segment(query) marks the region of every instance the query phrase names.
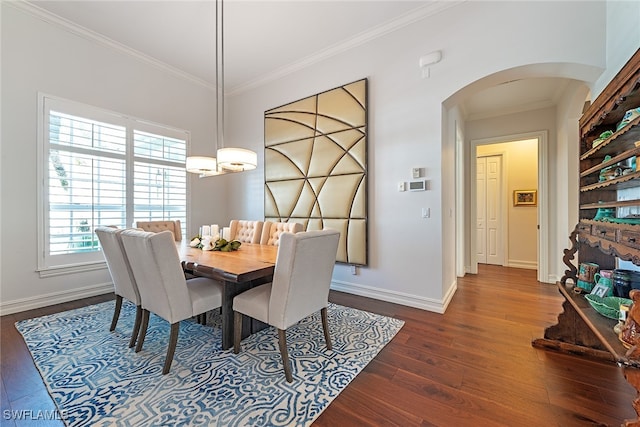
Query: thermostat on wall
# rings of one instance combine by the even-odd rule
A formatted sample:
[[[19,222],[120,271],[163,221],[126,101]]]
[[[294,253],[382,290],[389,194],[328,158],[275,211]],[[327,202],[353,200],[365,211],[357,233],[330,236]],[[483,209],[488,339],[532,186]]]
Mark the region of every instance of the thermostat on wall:
[[[425,191],[426,189],[426,180],[420,180],[416,181],[411,181],[408,183],[409,189],[409,191]]]

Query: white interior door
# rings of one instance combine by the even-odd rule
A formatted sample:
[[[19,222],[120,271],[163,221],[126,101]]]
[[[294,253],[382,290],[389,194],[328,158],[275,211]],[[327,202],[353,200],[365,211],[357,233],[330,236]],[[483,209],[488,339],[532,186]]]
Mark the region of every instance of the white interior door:
[[[489,156],[477,158],[477,256],[477,262],[497,265],[504,265],[504,253],[502,233],[502,156]]]
[[[487,241],[487,264],[503,265],[504,258],[502,240],[502,202],[502,184],[501,180],[502,174],[502,156],[492,156],[487,158],[487,164],[486,168],[487,172],[487,189],[486,193],[487,197],[487,211],[486,215]]]
[[[487,245],[486,210],[486,190],[487,186],[486,179],[486,166],[487,164],[486,157],[480,157],[476,159],[477,164],[476,167],[477,176],[476,181],[476,206],[476,222],[476,244],[477,262],[485,264],[487,263],[487,253],[486,249]]]

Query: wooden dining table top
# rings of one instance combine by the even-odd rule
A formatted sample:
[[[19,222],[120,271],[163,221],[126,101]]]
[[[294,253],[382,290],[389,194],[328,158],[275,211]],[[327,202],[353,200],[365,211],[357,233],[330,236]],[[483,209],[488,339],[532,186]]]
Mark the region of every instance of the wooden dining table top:
[[[204,251],[200,249],[190,247],[188,241],[176,242],[176,245],[180,258],[185,264],[185,268],[206,276],[232,282],[245,282],[273,274],[278,251],[278,246],[244,243],[235,251],[230,252],[214,251]]]

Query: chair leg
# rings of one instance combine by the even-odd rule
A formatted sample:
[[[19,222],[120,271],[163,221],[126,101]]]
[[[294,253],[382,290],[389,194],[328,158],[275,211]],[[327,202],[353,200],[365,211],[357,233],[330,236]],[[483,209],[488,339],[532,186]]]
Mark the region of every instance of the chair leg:
[[[140,329],[136,347],[135,350],[136,353],[141,351],[146,335],[147,330],[148,326],[150,312],[143,308],[142,315],[142,323]]]
[[[131,338],[129,344],[129,348],[133,348],[136,343],[140,328],[142,315],[142,308],[140,305],[136,306],[136,314],[133,328]]]
[[[327,308],[325,307],[321,309],[321,316],[323,329],[326,343],[327,349],[330,350],[332,349],[332,345],[330,336],[329,332],[327,316]]]
[[[240,352],[240,345],[242,333],[243,314],[237,311],[234,311],[234,353],[237,354]]]
[[[289,360],[286,341],[286,330],[278,329],[279,347],[281,354],[284,369],[287,382],[291,383],[293,381],[292,377],[292,373],[291,366]]]
[[[117,295],[116,296],[115,309],[110,327],[110,331],[114,331],[118,321],[122,305],[123,296]]]
[[[176,322],[171,325],[169,344],[165,361],[163,369],[163,375],[166,375],[170,370],[173,358],[177,343],[179,332],[179,328],[180,322]]]

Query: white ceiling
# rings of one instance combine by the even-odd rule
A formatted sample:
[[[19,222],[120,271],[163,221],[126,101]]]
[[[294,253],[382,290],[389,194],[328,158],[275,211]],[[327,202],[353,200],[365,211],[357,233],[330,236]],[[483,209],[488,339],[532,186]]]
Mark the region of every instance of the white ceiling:
[[[224,40],[225,90],[232,91],[254,86],[358,44],[450,7],[455,7],[461,1],[393,0],[357,0],[353,1],[307,0],[225,0],[224,5]],[[177,71],[213,86],[215,78],[215,2],[211,0],[201,1],[176,0],[172,1],[97,1],[93,0],[41,1],[32,0],[27,2],[59,22],[88,34],[108,39],[111,44],[130,50],[149,59],[163,63]],[[481,118],[554,105],[567,81],[563,79],[528,79],[503,84],[485,90],[464,101],[463,110],[469,119]]]

